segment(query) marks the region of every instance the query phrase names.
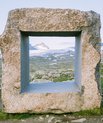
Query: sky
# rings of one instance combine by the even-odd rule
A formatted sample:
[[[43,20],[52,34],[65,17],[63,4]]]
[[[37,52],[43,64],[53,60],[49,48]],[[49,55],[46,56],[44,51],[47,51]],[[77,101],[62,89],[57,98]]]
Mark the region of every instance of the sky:
[[[34,46],[37,44],[39,44],[44,43],[48,48],[52,50],[65,49],[69,47],[75,47],[75,37],[30,37],[29,40],[31,45]]]
[[[45,8],[64,8],[62,9],[68,8],[73,9],[77,9],[85,11],[89,11],[92,10],[100,14],[101,18],[101,25],[102,23],[101,32],[101,39],[103,42],[103,0],[3,0],[0,4],[0,34],[2,34],[4,30],[8,15],[8,12],[13,9],[20,8],[36,8],[40,7]],[[60,41],[59,43],[58,41],[56,42],[58,47],[62,46]],[[65,38],[64,42],[68,43],[66,39]]]

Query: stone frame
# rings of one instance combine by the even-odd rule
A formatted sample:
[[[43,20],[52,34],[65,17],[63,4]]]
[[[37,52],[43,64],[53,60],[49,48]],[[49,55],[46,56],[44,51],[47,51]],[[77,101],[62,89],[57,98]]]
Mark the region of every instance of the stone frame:
[[[8,18],[8,19],[4,33],[0,36],[0,47],[2,50],[3,63],[2,86],[2,96],[3,110],[8,113],[22,113],[26,112],[43,113],[59,113],[74,112],[87,109],[91,109],[95,108],[100,107],[101,102],[101,98],[99,88],[99,71],[100,55],[100,51],[98,45],[100,41],[100,15],[92,11],[88,12],[81,11],[77,10],[65,9],[52,9],[36,8],[34,9],[18,9],[10,11]],[[52,93],[20,93],[21,87],[21,51],[20,44],[21,46],[21,31],[26,32],[64,32],[62,31],[69,32],[81,32],[81,87],[80,91],[74,92]]]

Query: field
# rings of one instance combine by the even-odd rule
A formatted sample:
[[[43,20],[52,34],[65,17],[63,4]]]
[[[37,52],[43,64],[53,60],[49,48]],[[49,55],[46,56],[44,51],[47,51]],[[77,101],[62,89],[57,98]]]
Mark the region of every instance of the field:
[[[69,56],[68,54],[63,55],[65,54],[49,54],[48,56],[44,57],[39,56],[35,57],[31,57],[30,60],[30,81],[39,82],[45,81],[50,82],[60,82],[64,81],[73,80],[74,78],[74,58],[73,56]]]

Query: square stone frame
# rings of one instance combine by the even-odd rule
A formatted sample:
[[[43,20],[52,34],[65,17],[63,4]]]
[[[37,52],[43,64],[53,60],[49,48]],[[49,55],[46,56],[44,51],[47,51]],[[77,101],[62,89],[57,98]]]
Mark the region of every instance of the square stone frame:
[[[0,47],[2,50],[3,63],[2,72],[2,96],[3,110],[8,113],[22,113],[26,112],[43,113],[59,113],[74,112],[87,109],[91,109],[95,108],[100,107],[101,102],[101,98],[99,90],[99,72],[100,54],[100,50],[98,46],[98,44],[100,41],[100,15],[92,11],[86,12],[77,10],[65,9],[49,9],[39,8],[31,9],[27,8],[29,9],[18,9],[10,11],[8,18],[8,19],[4,33],[0,36]],[[21,32],[77,32],[81,32],[81,43],[81,79],[81,86],[80,91],[75,92],[49,93],[20,93],[21,91]]]

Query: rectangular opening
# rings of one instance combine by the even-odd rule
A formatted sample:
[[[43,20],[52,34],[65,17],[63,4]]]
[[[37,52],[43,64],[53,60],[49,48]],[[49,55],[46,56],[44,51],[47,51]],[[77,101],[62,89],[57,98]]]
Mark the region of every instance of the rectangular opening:
[[[81,70],[80,67],[81,63],[81,59],[80,36],[80,32],[58,32],[53,33],[51,32],[36,33],[30,32],[21,32],[21,92],[47,93],[62,92],[80,91],[81,86],[80,81]]]

